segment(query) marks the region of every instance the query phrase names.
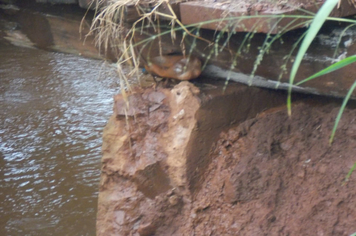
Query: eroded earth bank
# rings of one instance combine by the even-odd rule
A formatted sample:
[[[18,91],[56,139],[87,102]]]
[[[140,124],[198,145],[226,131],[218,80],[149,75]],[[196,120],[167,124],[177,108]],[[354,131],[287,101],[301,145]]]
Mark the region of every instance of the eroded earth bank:
[[[134,90],[125,100],[121,94],[115,97],[114,113],[104,131],[102,167],[97,224],[97,235],[297,235],[349,235],[356,231],[355,190],[355,174],[351,175],[349,182],[344,182],[346,175],[355,162],[356,138],[356,111],[350,106],[343,114],[333,145],[329,146],[328,141],[341,101],[317,97],[300,97],[294,99],[293,114],[289,119],[284,106],[286,95],[282,92],[254,88],[233,84],[223,93],[220,85],[212,84],[195,85],[183,81],[172,89],[154,88]]]

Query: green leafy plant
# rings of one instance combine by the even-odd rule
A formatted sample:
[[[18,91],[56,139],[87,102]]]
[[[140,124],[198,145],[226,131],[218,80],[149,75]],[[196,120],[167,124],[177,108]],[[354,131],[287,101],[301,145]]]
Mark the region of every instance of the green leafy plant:
[[[356,161],[353,166],[351,168],[346,176],[344,181],[343,183],[344,185],[347,181],[348,182],[349,179],[352,173],[356,167]],[[355,235],[356,236],[356,233],[355,233],[353,234],[351,235]]]
[[[328,17],[331,12],[339,2],[339,0],[327,0],[321,8],[316,15],[307,32],[304,38],[300,48],[298,52],[290,74],[288,95],[287,102],[288,114],[291,115],[291,99],[292,85],[294,84],[294,80],[302,59],[311,43],[314,39],[316,35],[319,31],[321,27],[328,18]],[[353,55],[338,62],[297,83],[295,85],[299,85],[323,75],[333,72],[355,62],[356,60],[356,55]],[[338,125],[344,110],[356,86],[356,79],[344,99],[337,116],[335,122],[333,129],[330,136],[329,143],[332,144],[335,134]]]
[[[291,99],[292,85],[294,84],[294,80],[302,60],[311,43],[330,14],[331,12],[335,7],[338,3],[339,0],[327,0],[315,16],[303,40],[298,52],[291,70],[289,81],[290,86],[289,87],[288,92],[287,105],[288,111],[288,115],[291,116],[291,103],[292,105]]]

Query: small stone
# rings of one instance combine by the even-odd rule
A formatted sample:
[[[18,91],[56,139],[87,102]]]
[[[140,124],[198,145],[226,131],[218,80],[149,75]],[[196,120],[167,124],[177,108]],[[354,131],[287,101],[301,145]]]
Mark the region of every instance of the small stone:
[[[125,218],[125,212],[120,210],[119,211],[115,211],[114,213],[115,223],[119,225],[123,225]]]
[[[183,118],[185,114],[185,111],[186,110],[182,109],[178,112],[179,113],[174,116],[173,115],[173,119],[182,119]]]
[[[175,195],[172,196],[168,198],[170,199],[168,200],[170,204],[170,205],[174,206],[178,204],[179,200],[179,197]]]
[[[299,171],[297,175],[298,177],[303,179],[305,176],[305,172],[306,171],[303,170]]]

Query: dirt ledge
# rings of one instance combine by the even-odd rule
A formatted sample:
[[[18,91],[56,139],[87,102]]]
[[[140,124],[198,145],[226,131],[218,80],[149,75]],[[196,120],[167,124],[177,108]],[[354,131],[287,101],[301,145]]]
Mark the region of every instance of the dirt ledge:
[[[97,235],[294,235],[348,235],[356,231],[354,223],[355,185],[353,175],[346,186],[341,186],[343,179],[355,161],[353,153],[356,147],[356,135],[355,110],[347,110],[340,125],[334,146],[329,147],[327,141],[338,108],[336,104],[322,105],[311,105],[301,102],[293,108],[294,114],[292,119],[288,118],[283,107],[277,108],[285,102],[285,95],[266,90],[233,84],[224,94],[219,86],[203,85],[199,88],[188,82],[183,82],[171,89],[138,89],[128,96],[129,108],[121,95],[115,97],[114,113],[104,130],[103,163],[100,187],[97,226]]]

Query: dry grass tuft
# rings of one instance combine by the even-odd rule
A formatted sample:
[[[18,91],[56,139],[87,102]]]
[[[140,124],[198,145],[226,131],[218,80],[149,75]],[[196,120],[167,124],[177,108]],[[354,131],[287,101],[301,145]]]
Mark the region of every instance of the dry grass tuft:
[[[105,6],[101,7],[104,0],[95,0],[97,8],[96,7],[97,14],[92,24],[90,33],[95,35],[95,42],[100,51],[114,53],[117,59],[117,71],[121,84],[123,80],[126,85],[121,87],[131,88],[129,82],[131,77],[135,75],[139,78],[139,71],[140,59],[146,62],[147,58],[140,57],[142,50],[147,47],[151,47],[153,41],[158,41],[160,54],[162,54],[161,39],[162,34],[170,33],[173,42],[176,38],[176,28],[179,27],[184,33],[183,41],[186,36],[194,37],[211,44],[213,43],[201,37],[197,34],[194,34],[182,24],[173,10],[169,0],[107,0]],[[154,29],[155,34],[150,36],[147,42],[135,42],[135,34],[146,34],[145,29]],[[129,25],[126,21],[129,16],[126,15],[130,8],[134,8],[138,19]],[[124,73],[122,68],[123,64],[130,66],[130,73]],[[161,6],[169,10],[161,13]],[[182,41],[182,53],[185,53],[184,43]],[[175,4],[182,0],[174,1]],[[165,32],[160,32],[165,27]],[[164,26],[160,24],[164,21]],[[140,50],[137,49],[140,44]],[[170,30],[166,28],[168,26]]]

